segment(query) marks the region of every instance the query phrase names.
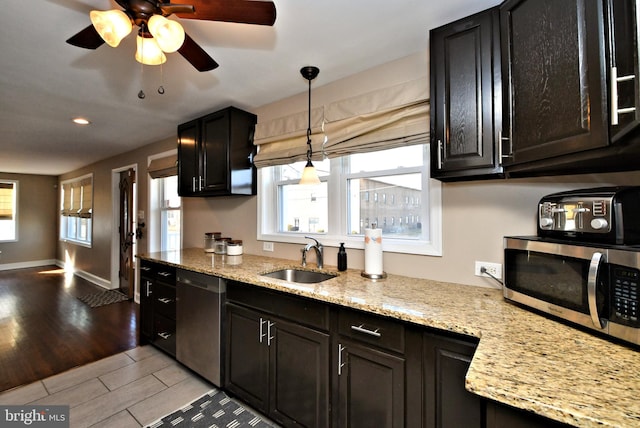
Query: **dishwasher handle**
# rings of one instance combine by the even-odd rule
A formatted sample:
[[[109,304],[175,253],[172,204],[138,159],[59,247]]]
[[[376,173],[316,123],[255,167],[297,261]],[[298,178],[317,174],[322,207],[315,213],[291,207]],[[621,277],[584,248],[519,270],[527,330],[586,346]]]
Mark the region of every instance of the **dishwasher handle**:
[[[214,293],[226,293],[226,282],[222,278],[210,275],[207,275],[189,271],[179,270],[176,279],[176,284],[196,287],[201,288]]]

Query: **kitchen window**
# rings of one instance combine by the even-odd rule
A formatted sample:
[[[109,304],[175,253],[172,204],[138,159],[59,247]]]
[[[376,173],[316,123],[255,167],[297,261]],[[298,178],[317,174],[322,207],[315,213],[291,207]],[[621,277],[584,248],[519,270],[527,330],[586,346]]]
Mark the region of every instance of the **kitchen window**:
[[[93,175],[91,174],[71,180],[61,182],[61,205],[60,228],[60,240],[90,247],[92,243],[92,223]]]
[[[181,199],[178,195],[178,177],[176,176],[162,178],[156,179],[160,196],[159,200],[160,234],[160,251],[168,251],[179,250],[181,247]]]
[[[8,180],[0,180],[0,242],[4,242],[17,241],[17,217],[18,185],[18,181]]]
[[[350,248],[363,248],[364,229],[374,227],[383,228],[384,251],[418,254],[440,255],[440,187],[438,182],[429,179],[428,145],[420,144],[345,156],[313,162],[322,182],[317,185],[298,185],[305,162],[259,168],[259,211],[258,240],[297,243],[308,241],[303,236],[312,235],[325,245],[337,246],[344,241]],[[382,203],[388,199],[392,201],[404,201],[402,204]]]

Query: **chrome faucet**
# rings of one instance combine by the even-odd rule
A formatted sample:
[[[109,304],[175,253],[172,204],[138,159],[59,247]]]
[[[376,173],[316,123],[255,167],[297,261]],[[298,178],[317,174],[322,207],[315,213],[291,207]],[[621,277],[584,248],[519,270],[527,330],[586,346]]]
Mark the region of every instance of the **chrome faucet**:
[[[316,262],[319,269],[323,269],[323,246],[314,238],[305,235],[305,238],[315,241],[315,244],[309,243],[301,250],[302,254],[302,266],[306,268],[306,259],[307,253],[311,248],[315,249],[316,255]]]

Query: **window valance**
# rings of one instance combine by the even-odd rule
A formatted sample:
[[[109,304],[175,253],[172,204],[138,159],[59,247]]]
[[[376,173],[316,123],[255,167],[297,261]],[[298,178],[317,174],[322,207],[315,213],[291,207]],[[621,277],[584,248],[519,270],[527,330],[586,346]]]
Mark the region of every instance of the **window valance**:
[[[324,149],[325,156],[332,157],[388,149],[404,145],[428,143],[429,139],[429,105],[427,84],[428,78],[423,78],[384,88],[329,104],[325,110],[325,131],[328,137]]]
[[[324,157],[335,157],[349,154],[380,150],[411,144],[420,144],[429,142],[429,117],[428,78],[425,76],[418,79],[384,88],[334,102],[324,106],[315,108],[311,111],[313,159],[318,160]],[[306,160],[306,132],[308,124],[308,113],[307,111],[257,124],[254,144],[259,145],[259,151],[254,160],[257,167],[286,164]]]
[[[258,152],[254,159],[254,163],[258,167],[286,164],[306,159],[307,143],[307,130],[309,122],[309,112],[305,111],[288,116],[257,124],[253,143],[259,147]],[[324,107],[311,108],[311,116],[312,146],[314,154],[313,159],[318,160],[322,159],[322,147],[325,138],[323,130],[324,116]]]
[[[73,217],[91,218],[92,214],[92,176],[82,178],[62,183],[63,194],[61,215]]]
[[[154,159],[150,161],[148,168],[148,173],[153,179],[174,176],[178,175],[177,154],[173,154],[163,157]]]

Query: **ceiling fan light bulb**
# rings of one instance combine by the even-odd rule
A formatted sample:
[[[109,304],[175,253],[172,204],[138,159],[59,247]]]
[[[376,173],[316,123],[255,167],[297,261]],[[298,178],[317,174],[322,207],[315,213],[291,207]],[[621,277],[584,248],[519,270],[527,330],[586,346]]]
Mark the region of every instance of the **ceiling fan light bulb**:
[[[111,47],[116,47],[120,44],[121,40],[131,32],[132,28],[131,19],[123,11],[119,10],[100,11],[94,10],[90,12],[90,18],[94,27],[103,40]]]
[[[142,37],[138,34],[137,39],[137,50],[134,58],[139,62],[146,65],[159,65],[166,62],[166,57],[158,45],[155,39]]]
[[[177,51],[182,45],[185,39],[185,33],[183,27],[176,21],[170,20],[160,15],[153,15],[148,21],[148,27],[150,32],[156,40],[161,49],[165,52],[169,53]]]

